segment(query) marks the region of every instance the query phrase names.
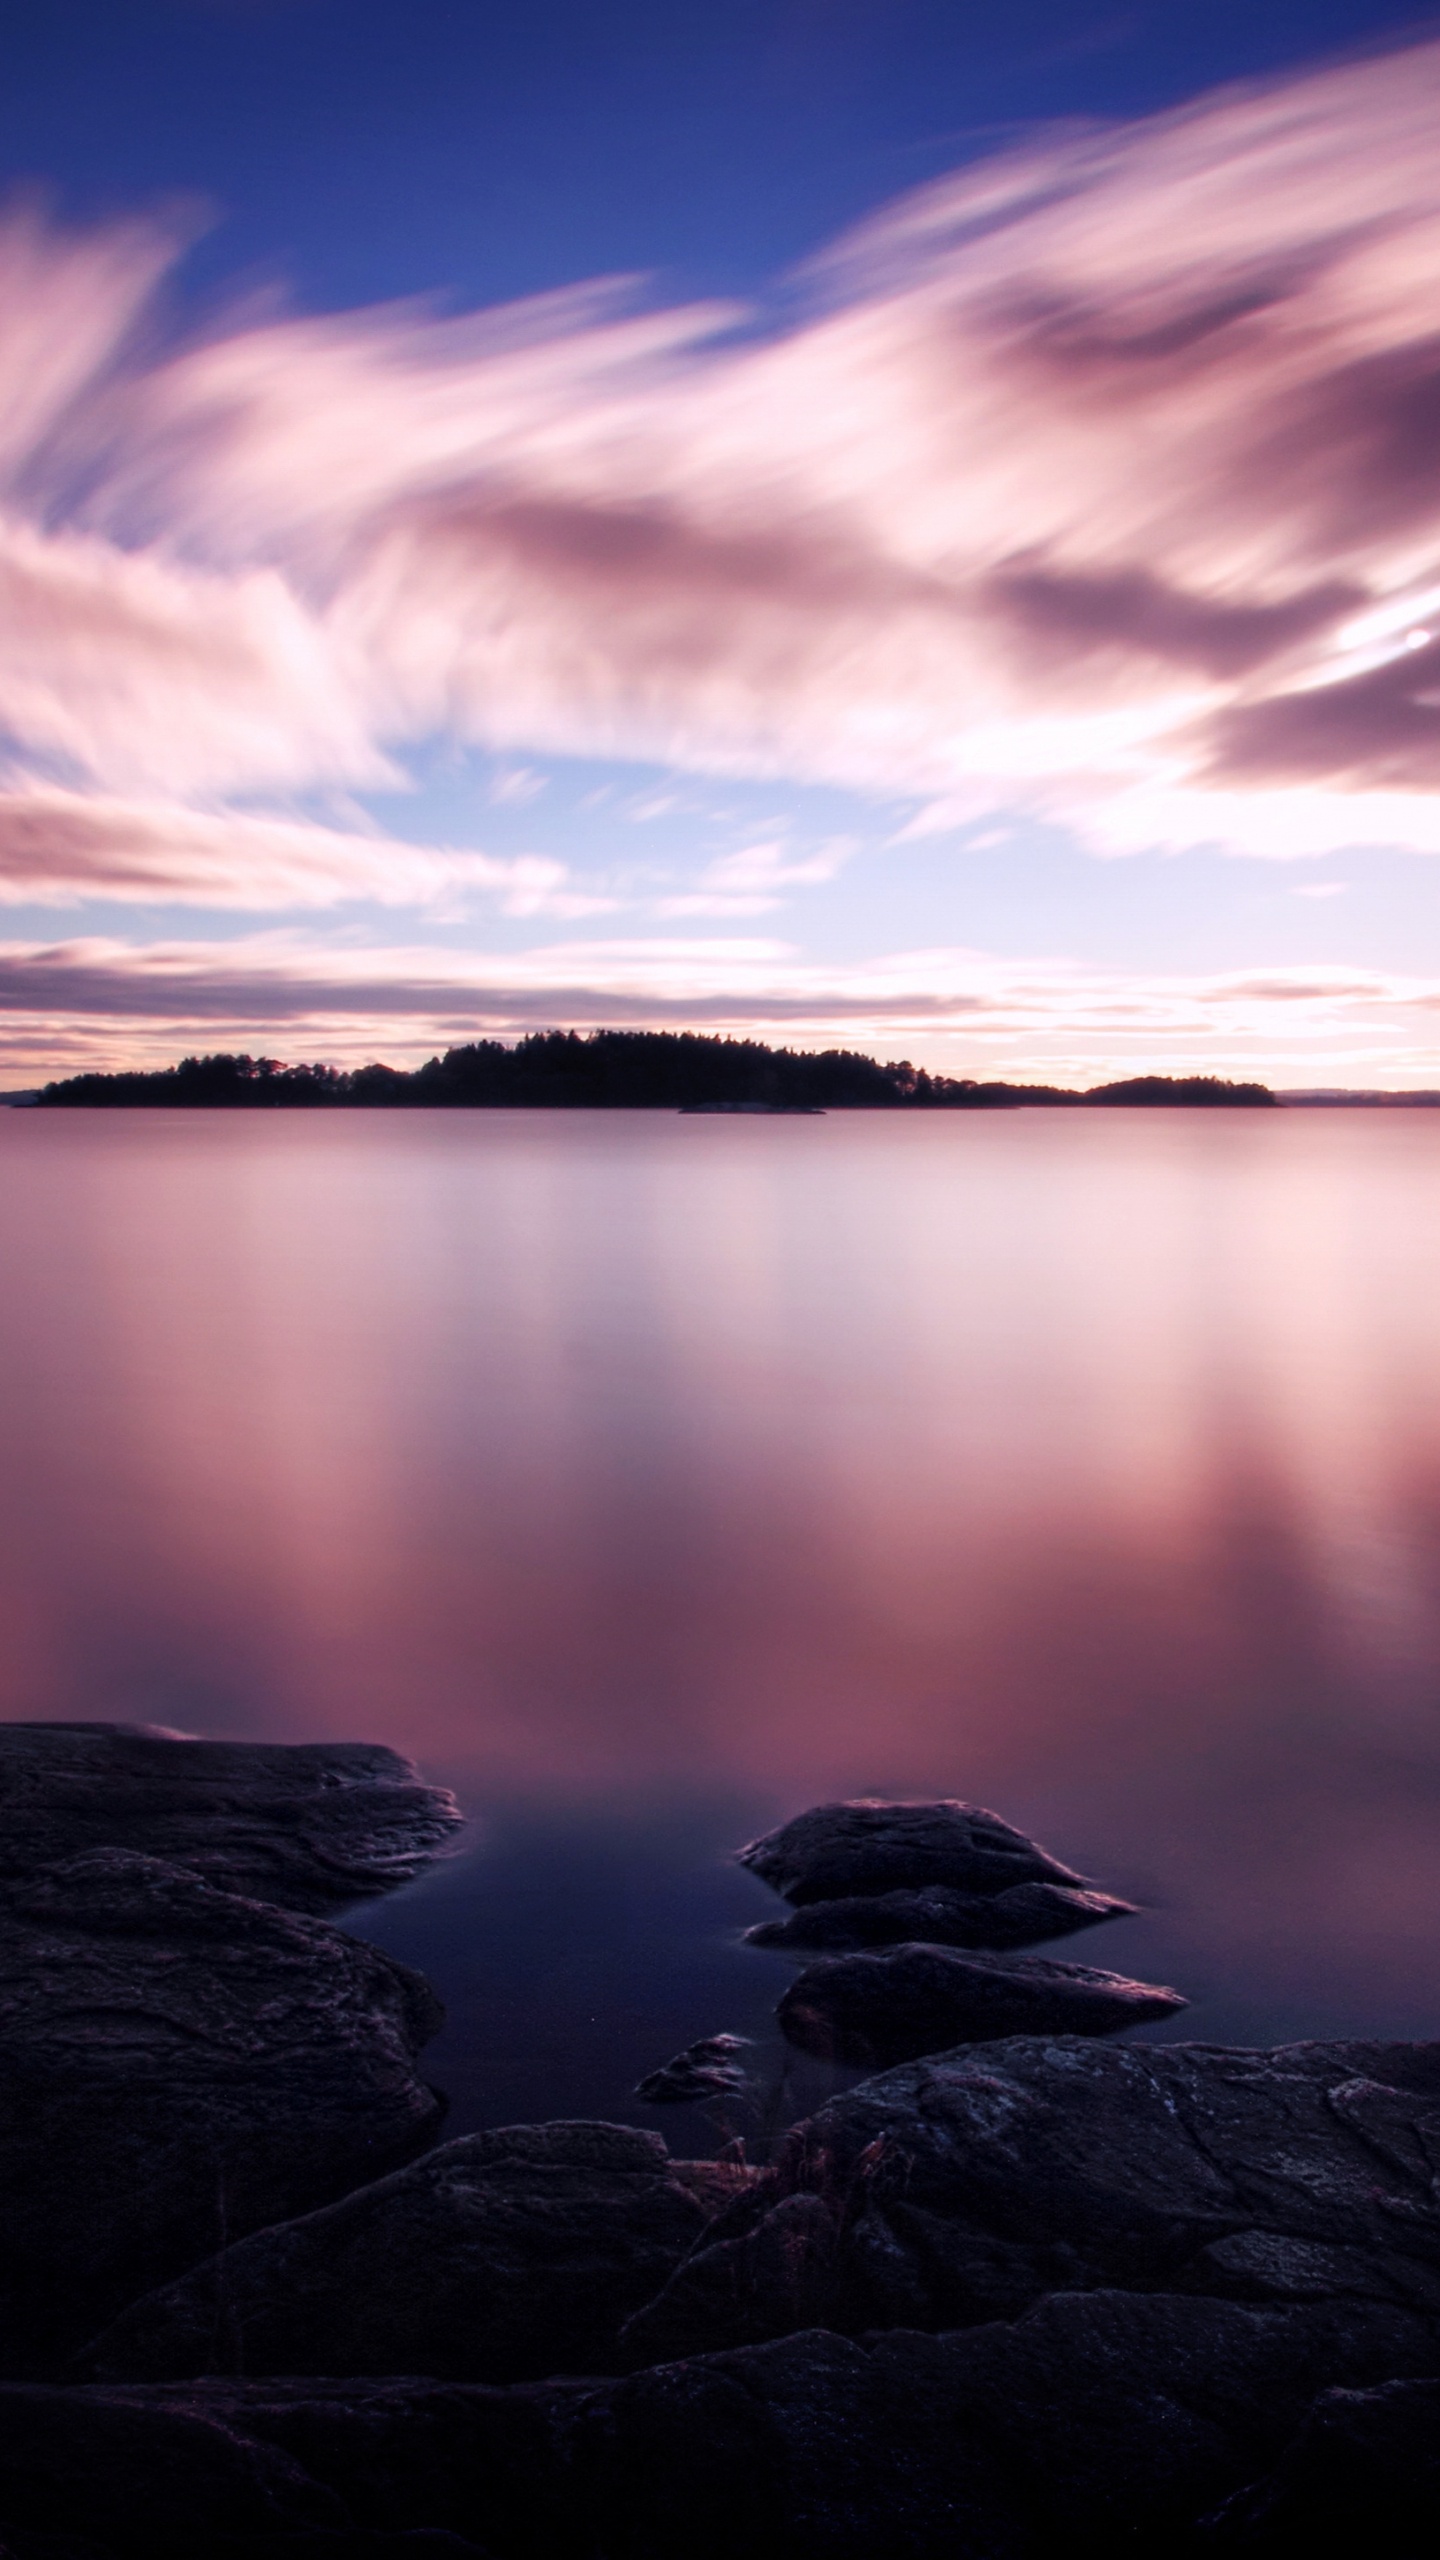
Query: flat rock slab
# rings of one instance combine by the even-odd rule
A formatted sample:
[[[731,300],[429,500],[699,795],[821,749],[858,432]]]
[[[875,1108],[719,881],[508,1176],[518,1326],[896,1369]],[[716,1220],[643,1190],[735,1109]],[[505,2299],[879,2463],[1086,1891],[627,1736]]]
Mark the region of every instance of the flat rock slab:
[[[626,2332],[635,2365],[729,2347],[819,2324],[851,2334],[898,2326],[937,2332],[1019,2313],[1056,2288],[1181,2292],[1262,2304],[1364,2299],[1440,2318],[1440,2045],[1339,2043],[1256,2050],[1185,2045],[1108,2047],[1073,2038],[1018,2038],[896,2069],[841,2096],[788,2136],[779,2157]]]
[[[0,1901],[0,2355],[9,2373],[44,2370],[46,2361],[79,2346],[127,2301],[214,2251],[217,2241],[308,2210],[398,2165],[432,2140],[444,2108],[413,2067],[444,2014],[423,1979],[381,1952],[322,1923],[211,1887],[188,1869],[118,1850],[100,1850],[36,1874]]]
[[[243,2381],[60,2390],[0,2388],[0,2529],[87,2533],[115,2560],[320,2560],[357,2534],[450,2533],[503,2560],[840,2560],[1038,2560],[1048,2551],[1187,2550],[1188,2527],[1273,2467],[1320,2393],[1417,2377],[1436,2350],[1430,2322],[1373,2301],[1274,2306],[1104,2292],[1052,2296],[1022,2320],[934,2338],[903,2331],[856,2341],[821,2331],[617,2379],[496,2389],[405,2379]]]
[[[277,1745],[205,1741],[122,1724],[0,1724],[0,1882],[91,1850],[114,1846],[186,1866],[220,1889],[321,1916],[404,1885],[423,1870],[459,1829],[462,1817],[449,1791],[422,1784],[410,1763],[384,1747],[358,1744]]]
[[[1012,1885],[1038,1879],[1078,1887],[1087,1881],[991,1812],[954,1800],[919,1803],[857,1800],[814,1807],[737,1852],[738,1861],[794,1905],[939,1885],[974,1894],[997,1893]]]
[[[698,2164],[698,2179],[672,2162],[658,2135],[607,2123],[562,2122],[480,2133],[445,2144],[412,2165],[315,2214],[257,2233],[126,2312],[86,2354],[83,2370],[99,2379],[168,2379],[220,2372],[352,2376],[403,2372],[494,2383],[617,2370],[616,2338],[625,2319],[654,2294],[743,2180],[716,2164]]]
[[[743,1932],[747,1944],[782,1951],[847,1951],[911,1942],[996,1950],[1014,1949],[1068,1935],[1135,1912],[1136,1905],[1099,1892],[1034,1880],[988,1896],[940,1886],[808,1903],[781,1919],[756,1924]]]
[[[777,2003],[776,2014],[786,2039],[800,2051],[843,2064],[882,2069],[958,2046],[1026,2033],[1106,2035],[1176,2013],[1187,2005],[1180,1993],[1092,1968],[1038,1958],[1008,1957],[933,1945],[917,1944],[822,1959],[801,1973]]]

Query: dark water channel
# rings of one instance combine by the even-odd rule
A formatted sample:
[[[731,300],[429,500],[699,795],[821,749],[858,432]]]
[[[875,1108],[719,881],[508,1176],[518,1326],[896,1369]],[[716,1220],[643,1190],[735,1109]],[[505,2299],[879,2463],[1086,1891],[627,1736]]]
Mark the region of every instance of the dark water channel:
[[[770,1898],[724,1856],[753,1830],[827,1793],[956,1793],[990,1804],[1147,1912],[1060,1952],[1179,1985],[1195,2004],[1173,2033],[1262,2042],[1307,2033],[1440,2034],[1440,1113],[1100,1113],[738,1122],[645,1115],[243,1116],[0,1113],[0,1714],[135,1717],[216,1735],[389,1740],[458,1788],[477,1821],[461,1859],[355,1925],[431,1972],[452,2011],[432,2068],[454,2098],[453,2128],[539,2115],[629,2112],[632,2081],[678,2045],[723,2026],[760,2035],[789,1967],[735,1943]]]

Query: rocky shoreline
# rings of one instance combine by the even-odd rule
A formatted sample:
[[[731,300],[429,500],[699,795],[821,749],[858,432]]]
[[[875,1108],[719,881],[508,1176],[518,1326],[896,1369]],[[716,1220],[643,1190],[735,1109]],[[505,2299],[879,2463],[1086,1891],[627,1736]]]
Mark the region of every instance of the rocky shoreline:
[[[441,2016],[428,1984],[327,1917],[416,1874],[457,1832],[454,1803],[382,1749],[217,1745],[130,1727],[0,1726],[0,2353],[0,2560],[712,2560],[1036,2560],[1046,2551],[1284,2555],[1362,2531],[1391,2560],[1431,2550],[1440,2520],[1440,2045],[1346,2042],[1263,2050],[1101,2040],[1183,2006],[1178,1992],[1016,1950],[1123,1917],[1127,1909],[993,1816],[962,1805],[817,1807],[740,1855],[791,1907],[750,1934],[803,1964],[777,2011],[790,2042],[876,2071],[751,2158],[684,2161],[637,2127],[573,2121],[451,2139],[418,2061]],[[709,2035],[641,2084],[656,2105],[744,2091],[743,2040]]]

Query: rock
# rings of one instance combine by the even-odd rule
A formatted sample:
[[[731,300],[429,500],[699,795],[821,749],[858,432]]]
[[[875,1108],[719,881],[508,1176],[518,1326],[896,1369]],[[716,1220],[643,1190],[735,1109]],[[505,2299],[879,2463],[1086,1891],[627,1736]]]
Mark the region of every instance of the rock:
[[[1175,1991],[1095,1969],[1038,1958],[1010,1958],[916,1943],[820,1960],[800,1974],[778,2001],[776,2014],[787,2041],[806,2053],[841,2063],[881,2069],[969,2043],[1028,2033],[1107,2035],[1152,2019],[1167,2017],[1188,2005]]]
[[[392,2532],[357,2529],[333,2533],[246,2537],[239,2543],[228,2536],[223,2545],[213,2547],[213,2560],[492,2560],[478,2543],[443,2530],[424,2527]],[[49,2554],[37,2556],[37,2560],[49,2560]],[[27,2560],[22,2552],[16,2560]]]
[[[1268,2480],[1237,2494],[1208,2522],[1197,2543],[1201,2551],[1253,2555],[1255,2560],[1308,2560],[1328,2547],[1383,2552],[1386,2560],[1430,2560],[1440,2542],[1440,2380],[1391,2380],[1369,2390],[1331,2389],[1319,2398]]]
[[[1266,2305],[1361,2299],[1440,2319],[1440,2212],[1433,2164],[1440,2159],[1440,2044],[1304,2044],[1270,2051],[1184,2045],[1105,2047],[1078,2038],[1018,2038],[913,2064],[855,2087],[787,2135],[778,2156],[627,2329],[624,2349],[634,2365],[711,2352],[819,2324],[849,2334],[895,2326],[934,2332],[1021,2314],[1047,2292],[1104,2288],[1190,2293]]]
[[[553,2384],[502,2392],[408,2378],[345,2382],[299,2379],[257,2382],[237,2380],[121,2390],[0,2387],[0,2538],[28,2530],[90,2533],[118,2560],[325,2560],[349,2560],[358,2535],[448,2534],[495,2560],[591,2560],[570,2514],[564,2437],[569,2414],[595,2386]]]
[[[742,2092],[746,2086],[746,2073],[736,2057],[751,2046],[749,2038],[723,2033],[696,2042],[638,2083],[634,2094],[650,2104],[692,2103]]]
[[[216,1889],[187,1869],[110,1848],[50,1867],[9,1892],[0,1905],[0,2355],[4,2370],[34,2373],[81,2344],[129,2300],[208,2255],[219,2240],[311,2209],[409,2159],[435,2136],[443,2103],[415,2077],[414,2057],[441,2024],[440,2006],[421,1978],[386,1955],[322,1923]]]
[[[1081,1887],[1085,1880],[989,1811],[952,1800],[918,1803],[860,1800],[814,1807],[737,1852],[737,1860],[794,1905],[940,1885],[966,1893],[990,1894],[1034,1879]]]
[[[356,2529],[337,2533],[266,2535],[260,2538],[246,2537],[240,2542],[229,2536],[222,2545],[212,2546],[212,2560],[490,2560],[490,2555],[471,2540],[440,2529],[421,2528],[391,2532]],[[36,2560],[50,2560],[50,2554],[36,2555]],[[27,2555],[19,2553],[16,2560],[27,2560]]]
[[[1137,1906],[1105,1894],[1035,1880],[986,1896],[941,1886],[809,1903],[782,1919],[759,1923],[744,1931],[745,1942],[765,1949],[846,1951],[911,1941],[973,1948],[1012,1949],[1067,1935],[1134,1912]]]
[[[814,2328],[769,2345],[644,2370],[574,2410],[572,2459],[581,2483],[590,2475],[589,2512],[625,2527],[597,2547],[648,2560],[681,2551],[708,2560],[743,2551],[763,2560],[1034,2560],[1052,2550],[1098,2553],[1133,2549],[1160,2560],[1184,2548],[1187,2527],[1253,2470],[1259,2448],[1283,2444],[1318,2380],[1370,2381],[1397,2352],[1404,2370],[1418,2371],[1436,2349],[1428,2322],[1370,2304],[1325,2304],[1281,2311],[1209,2301],[1102,2293],[1051,2296],[1021,2320],[933,2338],[901,2330],[850,2341]]]
[[[743,2178],[722,2174],[708,2197],[675,2172],[659,2136],[614,2124],[578,2122],[516,2127],[464,2137],[321,2211],[251,2236],[130,2309],[87,2352],[82,2370],[99,2379],[169,2379],[213,2372],[355,2375],[419,2374],[498,2383],[616,2370],[616,2336],[627,2317],[655,2293]]]
[[[314,2478],[280,2447],[233,2423],[230,2413],[11,2383],[0,2387],[0,2524],[7,2537],[44,2530],[92,2535],[104,2548],[150,2555],[210,2552],[222,2536],[342,2528],[351,2520],[341,2496]]]
[[[0,2525],[94,2533],[121,2560],[294,2560],[350,2559],[349,2536],[448,2533],[499,2560],[766,2560],[1027,2560],[1047,2550],[1179,2552],[1192,2523],[1274,2464],[1322,2388],[1364,2388],[1419,2372],[1435,2350],[1433,2326],[1413,2313],[1367,2301],[1263,2307],[1189,2297],[1056,2294],[1020,2320],[938,2337],[903,2331],[853,2340],[822,2331],[613,2379],[499,2389],[405,2379],[236,2381],[41,2392],[0,2388]]]
[[[19,1878],[92,1849],[116,1846],[189,1868],[219,1888],[319,1916],[403,1885],[423,1870],[460,1826],[461,1816],[451,1794],[420,1782],[412,1765],[387,1748],[359,1744],[277,1745],[204,1741],[125,1724],[0,1724],[0,1880]]]

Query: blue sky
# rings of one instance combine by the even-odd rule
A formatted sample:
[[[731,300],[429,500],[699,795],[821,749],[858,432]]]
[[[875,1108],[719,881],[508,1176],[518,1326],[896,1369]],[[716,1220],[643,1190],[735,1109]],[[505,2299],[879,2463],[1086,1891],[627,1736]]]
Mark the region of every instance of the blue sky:
[[[1097,7],[820,0],[765,6],[481,6],[430,0],[57,0],[8,31],[0,158],[12,199],[0,246],[0,588],[0,1043],[5,1080],[227,1044],[307,1056],[416,1058],[453,1038],[553,1021],[679,1021],[917,1056],[955,1072],[1088,1078],[1139,1066],[1267,1073],[1280,1083],[1440,1084],[1440,430],[1433,358],[1440,182],[1430,174],[1440,48],[1409,12],[1331,5]]]

